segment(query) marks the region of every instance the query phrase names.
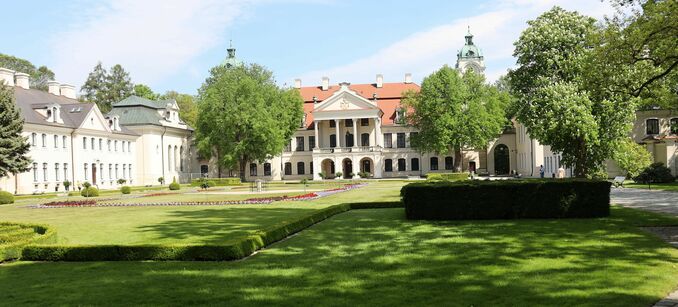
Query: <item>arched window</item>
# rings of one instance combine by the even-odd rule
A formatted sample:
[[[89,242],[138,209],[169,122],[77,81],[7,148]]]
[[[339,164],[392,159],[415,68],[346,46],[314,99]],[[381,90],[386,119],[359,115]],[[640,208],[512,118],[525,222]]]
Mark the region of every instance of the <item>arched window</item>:
[[[392,159],[385,159],[384,162],[384,168],[385,172],[392,172],[393,170]]]
[[[646,122],[646,134],[649,135],[654,135],[659,134],[659,120],[655,118],[656,119],[647,119]]]
[[[67,140],[68,140],[66,136],[62,136],[62,146],[63,148],[67,148]]]
[[[53,136],[54,148],[58,148],[58,135],[55,135]]]
[[[98,141],[99,145],[99,150],[103,150],[103,141],[100,137]]]
[[[430,160],[430,170],[438,170],[438,158],[436,157],[431,157]]]
[[[257,164],[255,163],[250,163],[249,167],[250,175],[251,176],[253,177],[257,176]]]
[[[264,176],[271,176],[271,164],[269,163],[264,163]]]
[[[95,140],[96,142],[95,138],[91,138],[91,144],[90,148],[93,150],[95,150]]]
[[[412,158],[411,161],[411,170],[414,171],[419,171],[419,159],[417,158]]]
[[[42,147],[46,147],[47,140],[47,136],[46,134],[42,134]]]
[[[178,170],[178,147],[176,146],[174,146],[173,157],[174,165],[174,169],[175,171]]]
[[[33,171],[34,182],[38,182],[38,163],[33,163],[32,171]]]
[[[111,140],[107,140],[107,145],[109,153],[111,150]]]
[[[284,165],[284,174],[287,175],[292,175],[292,166],[291,162],[286,162]]]
[[[87,138],[85,137],[83,137],[83,149],[87,149]]]
[[[31,136],[31,145],[33,146],[37,146],[37,135],[36,133],[32,133]]]
[[[453,158],[449,156],[448,156],[446,157],[445,158],[445,170],[453,170],[454,167]]]
[[[118,140],[115,140],[114,143],[114,151],[117,152],[118,150]]]
[[[398,171],[401,172],[406,171],[406,160],[407,159],[401,158],[397,160],[398,166]]]
[[[304,162],[297,162],[297,171],[298,175],[304,175],[305,173],[305,166]]]
[[[172,161],[171,160],[171,146],[168,146],[167,151],[167,170],[171,170]]]
[[[180,148],[179,153],[180,151],[179,157],[180,171],[184,171],[184,158],[183,146],[180,146]],[[129,141],[128,144],[129,145]],[[129,148],[129,146],[127,147]]]

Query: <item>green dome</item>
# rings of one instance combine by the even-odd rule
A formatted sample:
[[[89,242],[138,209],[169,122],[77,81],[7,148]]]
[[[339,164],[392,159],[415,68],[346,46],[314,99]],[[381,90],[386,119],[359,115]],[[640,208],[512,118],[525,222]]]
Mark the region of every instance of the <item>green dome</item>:
[[[226,66],[227,68],[244,65],[243,64],[243,62],[235,57],[235,53],[236,49],[232,47],[232,44],[227,50],[228,54],[227,58],[223,61],[222,61],[221,65]]]
[[[482,50],[476,46],[473,42],[473,36],[470,32],[470,28],[469,31],[465,37],[466,43],[458,53],[458,59],[465,58],[481,58],[483,57]]]

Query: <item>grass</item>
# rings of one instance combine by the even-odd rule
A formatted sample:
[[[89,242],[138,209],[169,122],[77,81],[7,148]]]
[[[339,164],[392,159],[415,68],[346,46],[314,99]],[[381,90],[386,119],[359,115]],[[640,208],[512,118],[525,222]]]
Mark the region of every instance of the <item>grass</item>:
[[[678,180],[677,182],[669,183],[655,183],[651,184],[651,189],[655,190],[674,191],[678,191]],[[648,189],[648,185],[640,183],[631,182],[629,183],[625,183],[624,186],[625,187],[629,188]]]
[[[678,251],[635,226],[642,225],[677,225],[677,218],[615,207],[610,218],[590,220],[523,220],[501,221],[433,222],[404,220],[403,209],[354,210],[334,217],[312,227],[245,260],[232,262],[132,262],[64,263],[41,263],[19,262],[0,266],[0,284],[4,290],[11,285],[12,291],[0,291],[0,302],[9,305],[39,304],[68,305],[184,305],[188,304],[249,306],[268,305],[433,305],[456,306],[518,305],[583,306],[647,306],[663,297],[678,283]]]
[[[277,202],[267,205],[190,206],[162,207],[113,207],[29,209],[26,205],[53,200],[35,200],[0,206],[0,221],[11,221],[49,224],[54,227],[58,235],[59,243],[78,244],[127,244],[160,243],[204,243],[219,242],[239,236],[243,236],[291,217],[295,217],[317,209],[344,202],[371,201],[399,201],[399,189],[403,182],[376,182],[367,187],[341,193],[311,201]],[[121,199],[120,202],[149,202],[223,200],[242,199],[252,197],[267,197],[281,194],[229,195],[187,194],[165,195],[132,199]],[[291,196],[301,193],[283,193]],[[84,199],[81,197],[72,197],[69,199]],[[105,196],[99,198],[109,198]]]

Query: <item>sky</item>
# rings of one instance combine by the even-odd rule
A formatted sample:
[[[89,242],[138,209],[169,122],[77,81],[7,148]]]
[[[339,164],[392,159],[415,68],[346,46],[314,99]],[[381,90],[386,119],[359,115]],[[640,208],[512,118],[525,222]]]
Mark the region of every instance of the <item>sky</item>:
[[[384,74],[384,82],[402,82],[406,73],[411,73],[416,83],[445,64],[452,66],[456,63],[456,53],[464,45],[464,37],[469,27],[475,42],[484,52],[487,80],[493,81],[514,66],[513,45],[529,21],[556,5],[599,19],[614,12],[608,1],[592,0],[420,0],[416,1],[384,0],[106,0],[99,1],[63,0],[59,1],[12,1],[2,5],[6,12],[0,20],[0,28],[7,29],[0,45],[0,52],[29,60],[37,66],[45,65],[55,72],[57,81],[74,85],[79,89],[94,66],[101,61],[106,68],[120,63],[129,73],[133,82],[149,85],[156,93],[171,90],[194,95],[209,73],[209,69],[223,61],[230,43],[236,48],[236,56],[245,62],[262,64],[272,71],[280,86],[292,86],[295,78],[301,78],[303,86],[319,85],[323,76],[329,77],[331,82],[374,83],[376,74]]]

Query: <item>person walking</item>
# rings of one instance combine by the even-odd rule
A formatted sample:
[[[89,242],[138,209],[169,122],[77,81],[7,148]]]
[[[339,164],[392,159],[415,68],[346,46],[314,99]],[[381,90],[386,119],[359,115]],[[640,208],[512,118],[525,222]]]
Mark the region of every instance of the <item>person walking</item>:
[[[539,169],[540,177],[540,178],[544,178],[545,171],[543,165],[540,165],[540,171]]]

